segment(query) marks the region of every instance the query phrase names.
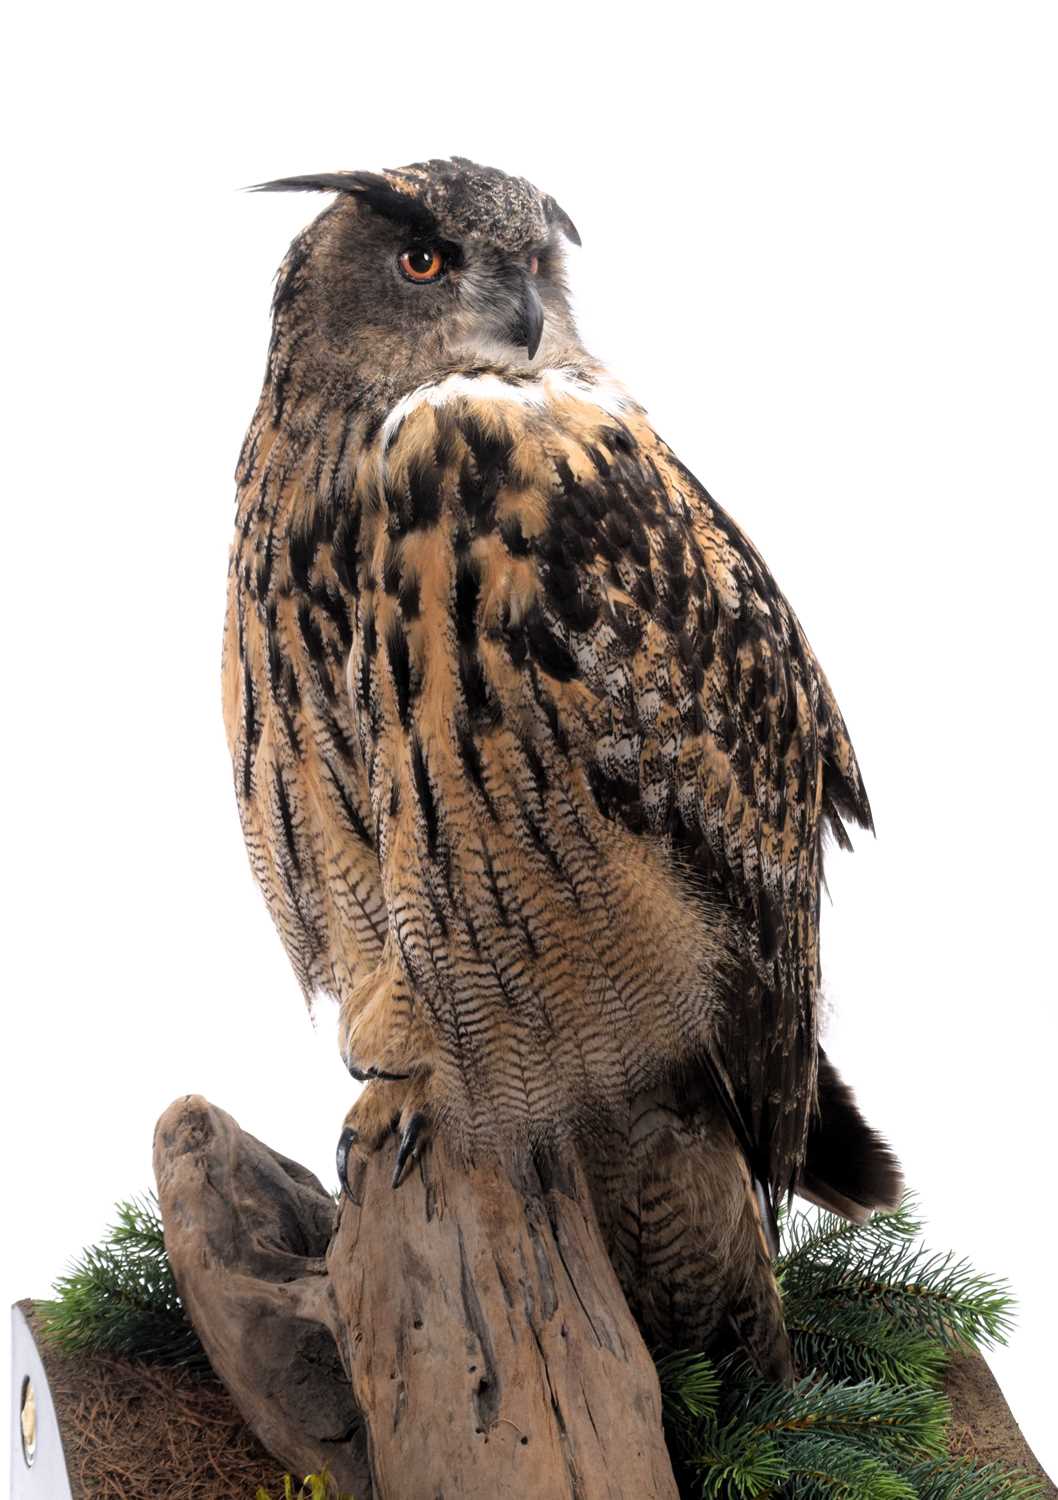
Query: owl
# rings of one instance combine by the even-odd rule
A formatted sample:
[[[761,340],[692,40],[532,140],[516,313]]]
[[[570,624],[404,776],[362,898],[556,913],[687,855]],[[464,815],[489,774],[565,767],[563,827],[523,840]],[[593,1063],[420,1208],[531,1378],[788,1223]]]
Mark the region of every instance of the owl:
[[[364,1088],[340,1137],[339,1169],[394,1139],[395,1185],[437,1130],[468,1153],[576,1151],[588,1175],[600,1227],[629,1302],[651,1344],[745,1351],[767,1378],[789,1379],[791,1358],[773,1269],[776,1205],[793,1191],[855,1219],[898,1199],[900,1172],[816,1039],[823,842],[847,846],[846,822],[871,828],[871,812],[844,720],[798,621],[754,546],[658,436],[640,405],[578,339],[563,264],[578,232],[558,202],[522,179],[454,157],[387,171],[308,175],[263,186],[333,194],[329,205],[295,240],[278,274],[264,387],[240,456],[223,659],[224,713],[249,860],[304,992],[336,1000],[343,1060]]]

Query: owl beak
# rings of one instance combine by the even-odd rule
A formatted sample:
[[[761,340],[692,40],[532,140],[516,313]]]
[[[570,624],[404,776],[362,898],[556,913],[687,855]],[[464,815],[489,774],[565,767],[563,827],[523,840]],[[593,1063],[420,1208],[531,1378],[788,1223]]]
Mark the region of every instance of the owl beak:
[[[530,361],[533,359],[541,341],[545,320],[544,310],[535,286],[526,278],[522,289],[518,322],[512,332],[515,343],[525,346]]]

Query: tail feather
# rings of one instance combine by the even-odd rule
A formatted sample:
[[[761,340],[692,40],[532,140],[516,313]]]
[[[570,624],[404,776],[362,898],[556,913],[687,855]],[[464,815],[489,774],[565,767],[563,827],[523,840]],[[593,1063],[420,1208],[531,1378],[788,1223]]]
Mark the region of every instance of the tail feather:
[[[809,1127],[805,1157],[795,1189],[801,1196],[828,1210],[860,1223],[875,1211],[897,1207],[905,1186],[899,1162],[885,1140],[866,1123],[857,1106],[853,1094],[820,1048],[818,1072],[818,1108]]]

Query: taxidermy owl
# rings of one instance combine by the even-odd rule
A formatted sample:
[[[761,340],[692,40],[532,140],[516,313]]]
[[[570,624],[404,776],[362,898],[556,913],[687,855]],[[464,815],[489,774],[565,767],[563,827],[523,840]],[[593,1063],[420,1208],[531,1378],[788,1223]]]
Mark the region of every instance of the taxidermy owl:
[[[703,1348],[738,1342],[769,1377],[788,1379],[791,1361],[771,1264],[777,1201],[793,1190],[852,1218],[897,1200],[900,1171],[818,1046],[819,912],[824,836],[846,847],[845,820],[870,828],[869,804],[839,707],[797,620],[755,548],[657,435],[639,404],[579,342],[562,269],[575,226],[557,202],[527,182],[455,157],[386,172],[301,176],[266,187],[334,193],[332,203],[296,238],[278,275],[265,385],[241,453],[224,648],[224,706],[239,808],[251,862],[304,992],[335,997],[348,1070],[367,1084],[341,1137],[340,1170],[393,1134],[397,1180],[438,1129],[470,1152],[575,1148],[588,1169],[600,1224],[626,1293],[650,1343]]]

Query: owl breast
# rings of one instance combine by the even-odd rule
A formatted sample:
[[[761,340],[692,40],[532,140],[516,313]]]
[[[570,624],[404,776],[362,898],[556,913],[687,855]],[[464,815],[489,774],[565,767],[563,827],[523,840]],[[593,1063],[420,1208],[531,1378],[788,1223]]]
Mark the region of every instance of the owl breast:
[[[250,858],[304,987],[328,990],[341,1004],[348,1062],[358,1072],[430,1069],[445,1110],[470,1134],[499,1126],[552,1134],[650,1086],[704,1044],[714,1024],[728,939],[726,907],[688,877],[664,835],[664,797],[646,776],[641,827],[616,813],[615,788],[638,785],[641,765],[672,760],[671,675],[664,661],[631,659],[633,600],[619,565],[606,577],[582,537],[600,522],[590,491],[608,448],[629,444],[621,393],[568,373],[516,384],[457,376],[400,404],[366,443],[351,492],[307,505],[304,475],[322,462],[311,448],[268,508],[268,472],[248,485],[260,511],[233,557],[226,664],[229,734]],[[569,489],[581,485],[583,515],[569,516]],[[270,548],[274,557],[262,590],[261,559]]]

